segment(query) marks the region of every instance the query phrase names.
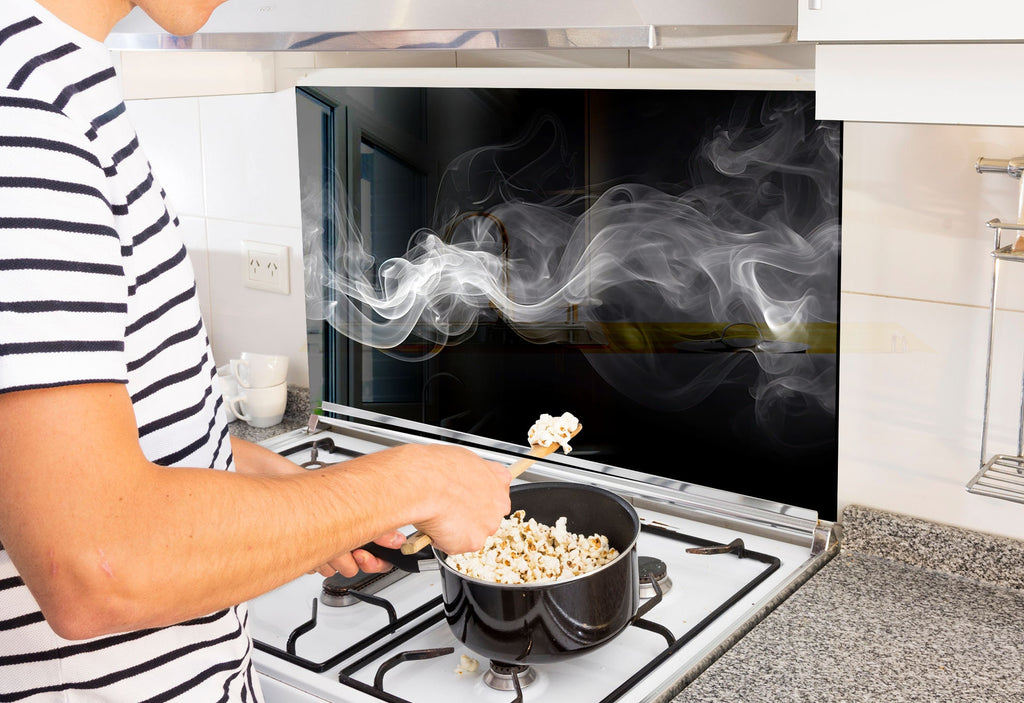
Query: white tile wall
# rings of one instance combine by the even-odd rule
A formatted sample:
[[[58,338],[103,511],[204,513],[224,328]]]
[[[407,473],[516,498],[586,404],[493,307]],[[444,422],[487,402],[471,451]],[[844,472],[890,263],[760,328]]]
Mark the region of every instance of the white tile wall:
[[[207,224],[210,277],[210,295],[214,303],[212,308],[211,343],[219,364],[236,357],[242,351],[287,355],[289,359],[289,382],[308,384],[308,371],[305,342],[305,309],[303,300],[301,238],[300,229],[232,220],[208,218]],[[282,244],[290,248],[290,294],[286,296],[277,293],[247,288],[241,285],[243,261],[242,240]]]
[[[208,334],[213,334],[213,312],[211,292],[210,257],[206,221],[202,216],[179,215],[181,235],[195,273],[202,315],[207,328]]]
[[[979,468],[987,326],[986,313],[979,308],[851,293],[842,296],[843,331],[858,325],[885,327],[885,335],[876,349],[849,350],[844,341],[840,365],[840,504],[862,504],[996,533],[1024,537],[1023,505],[967,493],[964,486]],[[996,409],[991,424],[992,448],[1015,454],[1016,395],[1020,390],[1019,364],[1000,365],[999,377],[1014,376],[1013,382],[1000,381],[993,404]],[[1014,343],[1018,351],[1024,343],[1024,315],[1008,312],[1000,344]],[[903,337],[908,337],[907,351],[903,351]]]
[[[149,159],[161,184],[167,192],[172,204],[179,215],[205,216],[203,187],[204,181],[201,140],[199,98],[177,98],[156,100],[134,100],[127,103],[128,111],[135,125],[142,147]]]
[[[244,351],[284,354],[290,357],[288,383],[308,386],[308,363],[306,358],[297,149],[295,136],[294,91],[209,97],[166,98],[128,101],[128,109],[158,178],[166,189],[182,223],[182,234],[196,273],[203,312],[215,357],[220,365]],[[285,295],[244,287],[242,240],[279,244],[289,247],[291,292]]]
[[[988,304],[991,290],[993,234],[984,223],[993,218],[1016,220],[1019,182],[1004,175],[975,173],[974,162],[980,156],[1007,158],[1024,152],[1024,129],[962,126],[849,123],[845,124],[841,326],[839,504],[863,504],[1024,539],[1024,505],[967,493],[964,486],[979,468],[988,327]],[[1004,310],[997,318],[989,451],[1016,453],[1016,428],[1024,346],[1024,265],[1009,264],[1000,274],[999,303]]]
[[[980,156],[1003,158],[1024,154],[1024,128],[866,123],[846,123],[844,130],[843,247],[843,289],[864,293],[986,306],[990,295],[992,234],[984,224],[995,217],[1013,221],[1017,216],[1019,182],[1007,176],[994,174],[978,175],[973,165]],[[1024,309],[1024,287],[1006,300],[1019,302],[1016,309]]]
[[[269,52],[141,51],[126,51],[120,53],[121,78],[126,97],[133,99],[147,99],[180,95],[195,96],[273,92],[275,79],[275,55]]]
[[[979,465],[992,233],[983,225],[990,218],[1015,219],[1019,184],[1005,176],[975,174],[973,164],[978,156],[1007,157],[1024,154],[1024,129],[962,126],[848,123],[845,129],[839,504],[858,503],[1024,539],[1024,506],[966,493],[965,485]],[[180,206],[187,240],[204,295],[215,355],[224,361],[246,348],[288,354],[292,362],[288,381],[299,384],[308,380],[299,264],[301,243],[293,95],[291,89],[261,94],[131,101],[130,109],[159,176]],[[1024,264],[1020,272],[1006,271],[999,297],[1006,311],[999,316],[992,439],[996,451],[1013,451],[1024,347]],[[247,238],[291,246],[293,286],[289,297],[247,289],[241,285],[240,242]]]
[[[277,225],[298,228],[301,222],[298,175],[298,158],[295,124],[294,90],[271,93],[200,98],[200,132],[202,143],[202,165],[205,178],[206,215],[212,218]]]

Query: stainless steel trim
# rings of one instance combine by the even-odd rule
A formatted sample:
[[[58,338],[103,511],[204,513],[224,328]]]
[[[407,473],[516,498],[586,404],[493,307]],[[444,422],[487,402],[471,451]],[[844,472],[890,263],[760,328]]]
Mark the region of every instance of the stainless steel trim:
[[[993,266],[990,291],[986,361],[984,380],[983,412],[980,445],[980,452],[979,465],[985,465],[987,454],[990,403],[992,386],[991,382],[993,362],[994,330],[996,315],[996,296],[998,281],[998,257],[993,262]],[[999,252],[1001,230],[996,226],[994,252]],[[997,220],[990,220],[988,226],[992,227]]]
[[[181,37],[159,32],[112,32],[105,43],[109,48],[119,50],[300,51],[459,50],[515,49],[648,48],[685,46],[685,38],[668,28],[659,33],[650,25],[614,27],[585,27],[561,29],[513,29],[360,31],[346,32],[259,32],[201,33]]]
[[[1004,229],[1011,230],[1024,230],[1024,223],[1018,223],[1004,222],[998,218],[994,218],[986,223],[986,226],[990,228],[1000,230]],[[997,241],[997,249],[998,247],[998,239]]]
[[[829,522],[819,521],[815,528],[813,540],[811,548],[811,557],[816,556],[831,549],[836,542],[840,539],[840,526]]]
[[[740,25],[723,27],[632,25],[614,27],[528,28],[389,30],[320,32],[205,32],[180,37],[157,31],[133,32],[112,32],[105,41],[108,48],[119,50],[283,51],[426,51],[529,50],[535,51],[577,49],[686,49],[764,46],[794,43],[795,27],[788,25]]]
[[[747,529],[798,544],[804,544],[811,550],[826,548],[832,539],[826,535],[833,523],[819,520],[816,511],[613,466],[569,455],[555,454],[534,465],[528,472],[552,480],[571,480],[588,482],[627,496],[639,509],[648,504],[681,516],[698,516],[703,521],[726,525],[740,523]],[[528,447],[406,420],[347,406],[323,402],[321,424],[365,433],[371,432],[396,442],[449,440],[455,443],[472,445],[483,452],[495,452],[494,460],[505,460],[509,456],[522,456],[528,453]],[[372,427],[331,416],[345,416],[375,423]],[[422,437],[410,437],[407,432],[415,432]]]
[[[290,0],[286,3],[269,3],[262,0],[234,0],[217,9],[195,36],[172,37],[138,7],[116,24],[106,42],[112,49],[174,49],[220,51],[321,51],[533,49],[643,49],[765,46],[796,43],[797,5],[790,0],[731,0],[722,3],[703,0],[572,0],[556,3],[545,0],[416,0],[378,0],[368,3],[357,0]]]
[[[1013,177],[1020,178],[1024,168],[1024,157],[1017,157],[1010,159],[1001,159],[981,157],[976,160],[975,168],[978,173],[987,173],[991,172],[1000,173],[1005,173]]]

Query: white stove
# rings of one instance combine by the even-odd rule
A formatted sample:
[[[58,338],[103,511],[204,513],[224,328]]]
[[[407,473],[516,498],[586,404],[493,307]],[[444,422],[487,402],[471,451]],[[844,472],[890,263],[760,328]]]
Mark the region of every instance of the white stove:
[[[452,634],[443,616],[439,571],[361,575],[352,580],[308,574],[251,602],[249,623],[256,646],[255,659],[268,703],[319,701],[416,703],[439,700],[471,700],[497,703],[559,701],[665,701],[672,697],[719,656],[734,633],[746,631],[826,562],[838,549],[834,525],[805,510],[597,464],[570,455],[541,460],[520,477],[519,481],[571,481],[599,486],[624,496],[636,509],[642,524],[637,550],[641,561],[667,573],[657,589],[642,583],[641,595],[662,598],[638,620],[605,645],[587,653],[523,671],[492,670],[489,661],[470,650]],[[439,437],[440,429],[387,418],[383,425],[369,426],[363,420],[382,422],[382,416],[344,407],[346,420],[314,416],[309,427],[287,433],[263,444],[297,462],[335,463],[402,442],[459,441],[489,459],[510,463],[529,449],[474,437]],[[686,550],[708,548],[719,553],[698,554]]]

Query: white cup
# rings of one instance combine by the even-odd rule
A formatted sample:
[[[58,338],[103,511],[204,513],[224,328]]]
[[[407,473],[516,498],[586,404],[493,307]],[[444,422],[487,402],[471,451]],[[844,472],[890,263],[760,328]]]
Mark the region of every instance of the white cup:
[[[263,388],[240,388],[238,395],[228,398],[226,402],[229,410],[238,418],[243,420],[253,427],[258,428],[270,427],[281,422],[286,408],[287,398],[287,384],[283,383],[274,386]]]
[[[224,405],[229,423],[237,419],[227,402],[228,399],[238,394],[238,386],[237,381],[231,370],[230,363],[217,368],[217,374],[219,386],[221,394],[225,401]]]
[[[239,359],[231,359],[230,364],[231,370],[241,388],[266,388],[279,385],[286,381],[288,366],[288,357],[281,355],[272,355],[247,352],[242,352]]]

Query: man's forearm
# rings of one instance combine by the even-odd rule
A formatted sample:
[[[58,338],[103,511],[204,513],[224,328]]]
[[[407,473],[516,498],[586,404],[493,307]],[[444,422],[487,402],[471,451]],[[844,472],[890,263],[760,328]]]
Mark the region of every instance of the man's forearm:
[[[77,549],[79,570],[106,612],[104,622],[94,625],[101,632],[169,624],[214,611],[264,593],[332,559],[339,552],[348,551],[414,519],[416,499],[401,487],[394,465],[400,450],[349,463],[344,469],[284,477],[245,476],[199,469],[152,468],[153,474],[119,497],[119,502],[132,506],[121,514],[102,521]],[[156,595],[167,586],[154,588],[154,584],[171,584],[174,593],[189,595],[165,600]],[[378,484],[382,474],[396,476],[385,491]]]
[[[114,384],[31,391],[0,396],[0,538],[53,628],[64,636],[76,638],[122,630],[169,624],[211,612],[261,594],[397,527],[413,523],[460,551],[481,540],[500,520],[502,479],[507,503],[507,476],[479,470],[485,462],[463,450],[432,446],[402,446],[314,472],[276,476],[157,466],[147,461],[139,450],[131,406],[124,388]],[[37,422],[55,403],[77,422],[56,427]],[[464,518],[473,531],[454,525]]]
[[[230,439],[235,469],[238,473],[256,475],[287,475],[305,473],[305,469],[301,469],[298,465],[264,447],[252,442],[232,435]]]

